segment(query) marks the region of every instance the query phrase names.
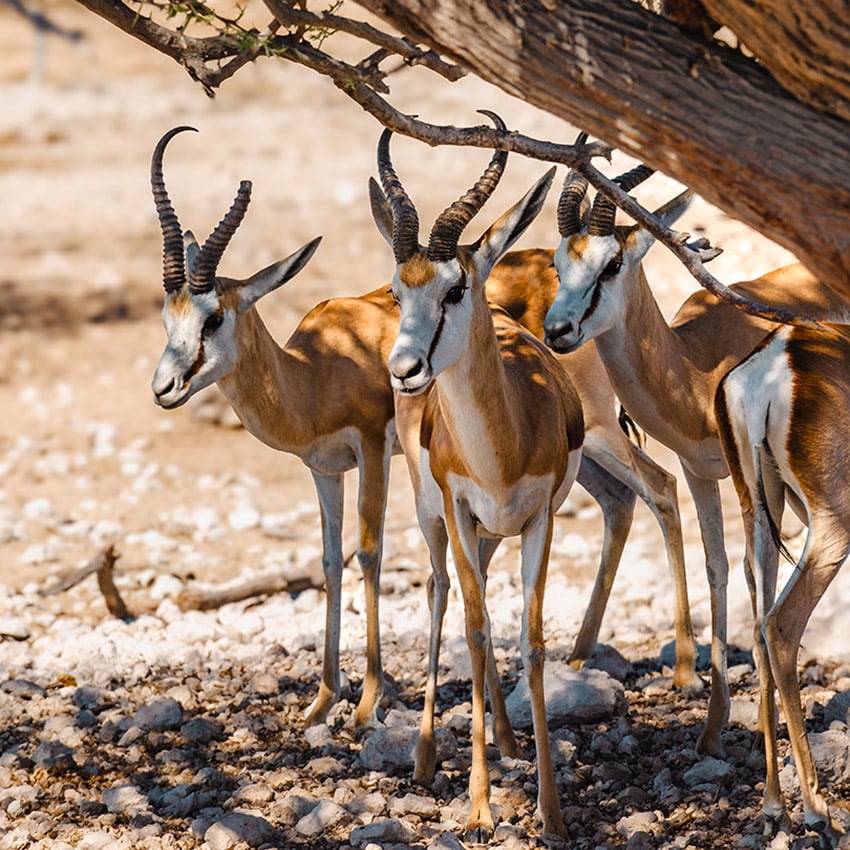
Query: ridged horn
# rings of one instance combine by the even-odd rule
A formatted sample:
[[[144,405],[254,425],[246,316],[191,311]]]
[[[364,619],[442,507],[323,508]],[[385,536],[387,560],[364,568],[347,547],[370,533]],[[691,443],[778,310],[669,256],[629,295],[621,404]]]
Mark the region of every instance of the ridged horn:
[[[557,212],[557,223],[561,237],[567,237],[582,231],[581,206],[587,191],[588,183],[586,178],[578,172],[570,170],[565,180],[559,200]],[[586,143],[588,136],[587,132],[581,132],[575,141],[574,145],[582,145]]]
[[[162,163],[165,149],[170,140],[176,135],[187,130],[197,132],[196,128],[189,126],[179,126],[170,130],[158,141],[153,153],[151,163],[151,184],[154,201],[163,237],[163,284],[166,292],[172,292],[181,288],[185,282],[185,271],[182,230],[166,189],[164,180]]]
[[[598,193],[594,201],[587,232],[593,235],[607,236],[613,233],[616,208],[614,202],[602,193]],[[624,191],[629,192],[654,173],[653,169],[642,164],[619,176],[614,180]]]
[[[389,142],[393,131],[385,129],[380,138],[378,146],[377,163],[380,181],[392,212],[393,226],[392,238],[394,258],[397,264],[403,264],[419,250],[419,219],[414,204],[404,189],[392,165],[389,150]]]
[[[435,222],[429,237],[428,256],[432,261],[444,261],[453,259],[456,255],[458,242],[462,232],[471,220],[479,211],[498,185],[504,170],[508,155],[506,151],[496,151],[486,169],[474,186],[442,212]],[[507,131],[506,123],[495,113],[488,110],[477,110],[492,120],[498,130]]]
[[[222,256],[232,237],[238,228],[247,210],[251,194],[251,181],[246,180],[241,182],[236,196],[230,208],[201,247],[190,271],[189,286],[193,292],[206,292],[214,289],[217,269]]]

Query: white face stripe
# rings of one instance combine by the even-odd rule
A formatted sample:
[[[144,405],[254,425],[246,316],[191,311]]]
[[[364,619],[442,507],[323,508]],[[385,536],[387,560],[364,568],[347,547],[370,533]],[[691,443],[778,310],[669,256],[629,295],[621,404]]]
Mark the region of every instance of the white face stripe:
[[[615,236],[581,236],[563,238],[554,255],[554,262],[559,278],[558,291],[545,319],[546,337],[572,348],[609,328],[617,314],[616,305],[622,300],[615,295],[615,287],[626,264],[626,257],[622,256],[622,270],[610,277],[602,277],[603,273],[621,253],[621,244]],[[582,242],[580,250],[573,246],[579,238]]]
[[[163,407],[170,408],[182,405],[194,394],[229,373],[235,366],[237,359],[236,343],[234,338],[235,316],[232,310],[223,309],[219,296],[215,291],[197,293],[181,292],[167,294],[162,314],[168,340],[154,373],[151,386],[156,400]],[[220,316],[222,320],[220,327],[205,332],[205,326],[212,316]]]
[[[433,279],[414,285],[407,285],[397,269],[393,284],[393,292],[399,304],[401,315],[399,334],[388,359],[388,364],[394,389],[405,392],[423,391],[435,377],[455,362],[465,349],[472,312],[471,294],[466,276],[456,260],[433,263]]]

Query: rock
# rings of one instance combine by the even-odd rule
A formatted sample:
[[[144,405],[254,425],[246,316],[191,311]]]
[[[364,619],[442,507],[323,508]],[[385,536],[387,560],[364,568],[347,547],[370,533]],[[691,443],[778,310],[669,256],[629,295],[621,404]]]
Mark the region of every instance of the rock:
[[[850,726],[850,691],[844,691],[837,694],[829,700],[824,709],[824,718],[827,723],[838,721]]]
[[[332,756],[323,756],[311,760],[307,763],[306,768],[309,774],[316,777],[340,775],[347,771],[347,766],[339,759]]]
[[[626,704],[623,686],[607,674],[598,670],[586,669],[576,671],[566,663],[548,662],[545,667],[544,680],[548,720],[551,728],[576,723],[587,723],[601,721],[625,710]],[[532,726],[531,706],[527,679],[523,673],[512,693],[505,700],[512,723],[517,727],[528,728]]]
[[[636,833],[652,833],[654,825],[658,822],[658,817],[654,811],[647,811],[645,812],[639,812],[620,818],[616,825],[617,832],[626,837],[630,837]]]
[[[0,690],[15,697],[23,699],[31,699],[35,697],[44,697],[47,693],[45,689],[37,684],[28,680],[22,679],[10,679],[0,684]]]
[[[389,801],[389,811],[391,815],[398,816],[413,814],[423,818],[431,818],[437,815],[439,808],[436,802],[433,798],[409,793],[400,798],[391,798]]]
[[[671,769],[665,767],[653,777],[652,784],[653,791],[658,795],[659,801],[663,806],[672,807],[678,804],[681,800],[682,795],[680,790],[673,781]]]
[[[35,764],[50,771],[61,772],[72,770],[75,766],[74,759],[75,750],[57,741],[42,741],[34,752],[32,758]]]
[[[103,793],[103,801],[110,813],[132,816],[139,814],[145,814],[149,812],[149,800],[135,785],[127,784],[105,789]]]
[[[337,804],[329,800],[321,800],[309,813],[297,821],[294,828],[299,835],[310,837],[315,836],[334,825],[347,816],[347,811]]]
[[[271,806],[276,819],[287,826],[294,826],[297,822],[310,813],[317,804],[317,799],[311,794],[299,788],[289,790],[282,800],[275,801]]]
[[[850,739],[845,731],[830,729],[823,732],[813,733],[808,736],[813,758],[821,784],[825,786],[840,785],[850,780]]]
[[[702,644],[698,643],[696,647],[697,651],[696,666],[697,670],[709,670],[711,665],[711,648],[710,644]],[[676,657],[675,641],[671,641],[663,646],[659,654],[659,661],[662,666],[671,668],[675,667]]]
[[[251,680],[251,687],[254,692],[263,696],[271,696],[279,694],[279,682],[277,677],[267,672],[261,672],[254,675]]]
[[[323,723],[305,728],[303,733],[305,739],[309,745],[314,748],[320,748],[332,744],[334,739],[328,725]]]
[[[217,721],[203,717],[194,717],[182,724],[179,731],[188,744],[207,744],[214,740],[222,740],[225,736],[224,727]]]
[[[413,764],[418,736],[418,729],[407,726],[397,726],[388,728],[384,727],[376,729],[369,735],[358,755],[365,768],[386,772],[401,768],[408,768]],[[436,756],[437,765],[454,755],[456,751],[456,742],[454,737],[447,729],[435,728]]]
[[[148,704],[141,707],[135,717],[135,725],[145,731],[176,729],[180,727],[183,720],[183,709],[177,701],[171,697],[161,697]]]
[[[0,616],[0,637],[7,637],[21,641],[27,640],[30,636],[30,631],[23,619],[19,617],[9,616]]]
[[[730,710],[729,723],[739,725],[751,731],[757,731],[759,720],[759,708],[757,703],[750,699],[743,697],[732,697],[730,701]]]
[[[445,831],[433,838],[427,846],[427,850],[464,850],[464,846],[458,837],[452,832]]]
[[[239,788],[233,796],[235,800],[242,804],[253,806],[259,805],[271,801],[275,795],[273,790],[268,784],[262,783],[253,783]]]
[[[607,644],[597,644],[591,656],[586,660],[584,668],[599,670],[606,673],[614,679],[623,683],[633,671],[633,665],[619,652],[613,647]]]
[[[405,822],[395,819],[384,819],[356,828],[350,833],[349,840],[354,847],[362,847],[372,841],[381,844],[388,843],[403,843],[412,841],[414,837],[414,832]]]
[[[690,787],[706,784],[719,784],[734,771],[734,767],[727,762],[711,756],[705,756],[683,774],[683,781]]]
[[[228,850],[242,841],[251,847],[258,847],[262,844],[272,841],[276,834],[274,827],[262,817],[255,815],[239,812],[231,812],[210,826],[204,833],[203,837],[210,850]]]

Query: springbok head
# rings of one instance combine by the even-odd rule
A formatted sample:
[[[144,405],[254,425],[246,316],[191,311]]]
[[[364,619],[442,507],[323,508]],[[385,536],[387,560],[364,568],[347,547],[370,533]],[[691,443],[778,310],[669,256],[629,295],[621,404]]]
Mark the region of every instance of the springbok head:
[[[390,130],[384,130],[378,146],[378,170],[382,186],[370,178],[370,194],[373,216],[379,230],[393,250],[396,266],[392,284],[393,294],[400,307],[401,321],[399,334],[388,361],[393,389],[402,393],[415,394],[425,391],[436,376],[453,364],[466,350],[476,300],[487,310],[484,286],[493,266],[526,229],[540,211],[554,176],[554,167],[530,189],[525,196],[505,213],[475,243],[459,245],[461,233],[494,191],[504,171],[508,153],[496,150],[488,166],[474,186],[441,213],[431,229],[427,246],[420,245],[418,214],[394,170],[389,155]],[[502,130],[506,129],[504,122],[494,113],[482,110]]]
[[[590,210],[583,206],[588,187],[587,179],[572,170],[566,178],[559,201],[557,218],[561,239],[553,259],[559,276],[559,289],[545,320],[545,342],[557,352],[569,352],[614,326],[621,319],[628,285],[641,273],[641,261],[655,240],[645,228],[615,226],[616,206],[605,195],[597,194]],[[654,212],[668,226],[678,219],[690,203],[692,192],[685,191]],[[628,193],[652,174],[652,169],[640,165],[614,179]],[[580,134],[578,142],[586,140],[586,134]]]
[[[217,268],[224,252],[244,217],[250,199],[251,181],[242,181],[232,206],[201,246],[190,231],[183,233],[165,187],[162,165],[164,151],[170,140],[178,133],[195,128],[181,126],[168,131],[156,145],[151,161],[151,186],[163,237],[163,283],[166,294],[162,314],[167,336],[167,343],[153,376],[152,389],[156,403],[168,409],[180,406],[198,391],[227,375],[235,368],[239,355],[238,338],[236,333],[237,317],[249,311],[262,296],[276,289],[302,269],[317,248],[321,237],[312,240],[290,256],[243,280],[217,276]]]

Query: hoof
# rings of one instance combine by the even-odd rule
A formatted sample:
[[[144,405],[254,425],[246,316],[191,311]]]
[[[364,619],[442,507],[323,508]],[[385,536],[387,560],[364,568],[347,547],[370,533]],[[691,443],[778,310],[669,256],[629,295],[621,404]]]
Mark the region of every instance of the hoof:
[[[492,839],[494,830],[493,825],[489,826],[479,825],[479,826],[468,828],[464,834],[463,839],[464,844],[473,845],[485,845],[490,843]]]

